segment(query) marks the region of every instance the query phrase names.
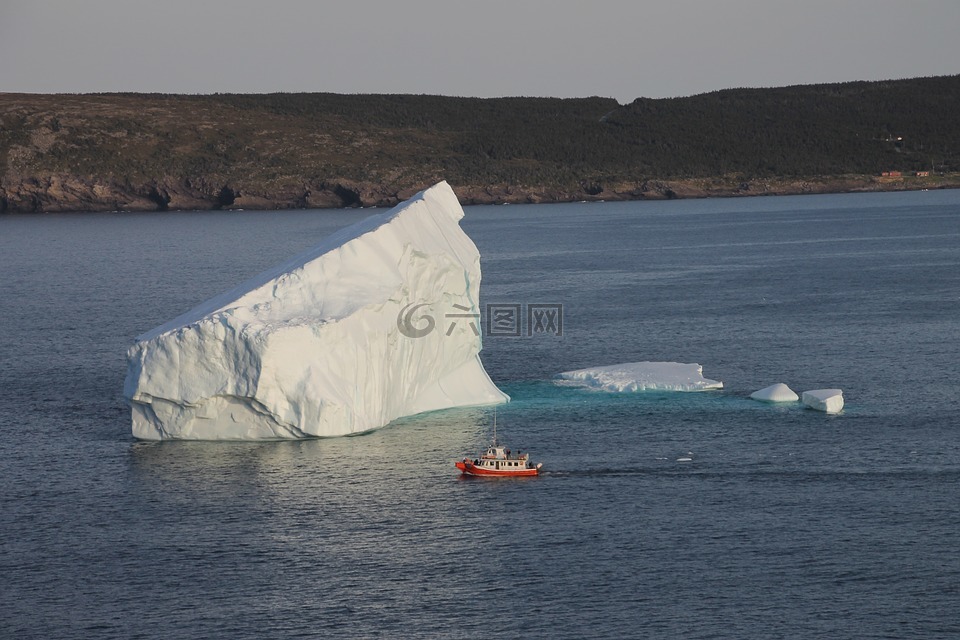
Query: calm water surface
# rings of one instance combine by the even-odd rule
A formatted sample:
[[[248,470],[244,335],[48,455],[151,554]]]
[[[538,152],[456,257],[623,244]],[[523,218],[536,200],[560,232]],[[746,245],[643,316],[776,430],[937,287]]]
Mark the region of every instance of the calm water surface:
[[[483,254],[483,303],[563,304],[564,336],[485,337],[483,360],[492,377],[515,400],[497,411],[501,436],[545,462],[546,475],[521,481],[460,480],[452,462],[487,441],[492,414],[486,409],[452,410],[411,417],[361,437],[270,443],[140,443],[133,440],[121,393],[126,351],[133,338],[370,212],[268,212],[2,216],[0,225],[0,638],[456,637],[498,630],[499,637],[804,638],[954,638],[960,636],[960,339],[960,191],[670,202],[470,207],[463,224]],[[723,392],[607,394],[557,386],[551,378],[561,370],[639,360],[700,362],[706,376],[726,383]],[[840,416],[754,403],[748,393],[781,380],[797,390],[840,386],[848,404]]]

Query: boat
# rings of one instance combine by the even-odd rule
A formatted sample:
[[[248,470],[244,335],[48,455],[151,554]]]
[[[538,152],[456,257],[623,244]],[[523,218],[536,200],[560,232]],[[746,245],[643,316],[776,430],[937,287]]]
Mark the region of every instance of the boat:
[[[532,463],[529,453],[524,453],[518,450],[514,455],[510,449],[497,442],[496,429],[496,413],[494,413],[494,432],[493,441],[484,454],[472,459],[465,457],[461,460],[456,462],[455,466],[466,476],[503,477],[515,477],[538,476],[544,463]]]

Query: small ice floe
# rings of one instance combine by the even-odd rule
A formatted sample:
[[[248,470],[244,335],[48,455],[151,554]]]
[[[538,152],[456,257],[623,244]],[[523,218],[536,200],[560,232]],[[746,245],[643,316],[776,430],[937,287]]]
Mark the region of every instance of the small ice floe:
[[[776,384],[766,387],[751,394],[750,398],[761,401],[777,403],[782,402],[795,402],[800,399],[798,395],[784,383],[776,383]]]
[[[698,391],[723,388],[723,382],[703,378],[701,365],[694,363],[689,364],[672,362],[633,362],[582,369],[560,373],[558,377],[566,381],[587,387],[610,392],[627,392],[648,390],[661,391]]]
[[[687,454],[676,459],[677,462],[691,462],[693,459],[693,453],[691,452],[687,452]]]
[[[844,405],[842,390],[838,389],[820,389],[816,390],[806,391],[802,393],[802,402],[809,408],[832,414],[840,412]]]

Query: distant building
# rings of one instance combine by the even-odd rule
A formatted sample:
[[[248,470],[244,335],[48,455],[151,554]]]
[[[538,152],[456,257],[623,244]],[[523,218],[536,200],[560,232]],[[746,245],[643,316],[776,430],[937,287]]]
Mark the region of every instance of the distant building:
[[[884,177],[902,177],[902,172],[900,171],[884,171],[886,172],[882,172],[881,176]]]
[[[917,171],[916,174],[917,177],[929,177],[930,173],[930,171]]]

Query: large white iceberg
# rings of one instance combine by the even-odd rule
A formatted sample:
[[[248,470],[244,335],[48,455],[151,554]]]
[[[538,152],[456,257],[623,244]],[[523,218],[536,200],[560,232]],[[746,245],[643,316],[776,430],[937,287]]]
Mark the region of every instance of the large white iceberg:
[[[703,378],[702,366],[695,363],[688,364],[671,362],[633,362],[568,371],[559,374],[560,379],[587,387],[614,392],[651,390],[672,391],[698,391],[723,388],[723,382]]]
[[[452,189],[443,181],[384,214],[375,215],[330,236],[319,245],[144,334],[130,347],[124,393],[132,408],[133,436],[143,439],[263,439],[345,435],[378,428],[399,417],[448,407],[502,403],[510,399],[491,382],[479,359],[481,344],[479,313],[480,257],[476,246],[458,225],[464,213]]]
[[[803,392],[802,397],[803,404],[810,408],[832,414],[838,413],[843,409],[844,403],[842,392],[840,389],[820,389]]]

